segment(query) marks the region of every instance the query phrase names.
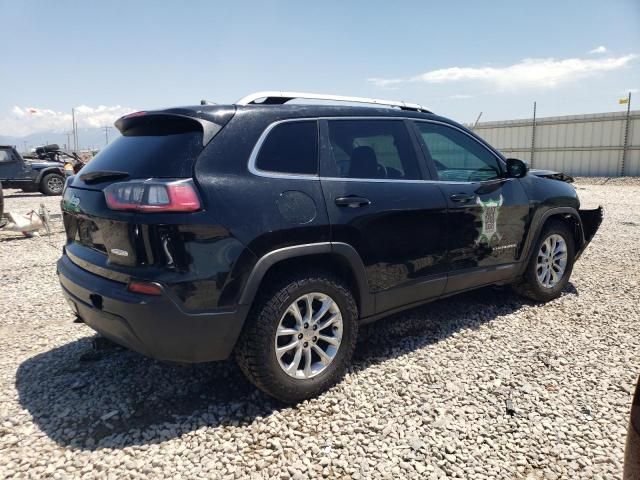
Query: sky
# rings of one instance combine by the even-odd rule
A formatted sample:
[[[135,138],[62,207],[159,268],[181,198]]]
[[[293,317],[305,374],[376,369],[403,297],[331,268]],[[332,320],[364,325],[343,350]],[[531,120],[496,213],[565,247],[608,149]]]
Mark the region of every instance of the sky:
[[[292,90],[400,100],[422,104],[434,112],[464,123],[473,122],[482,111],[482,121],[531,117],[534,100],[538,117],[625,110],[617,101],[632,91],[632,107],[640,104],[640,0],[576,1],[352,1],[136,1],[0,0],[2,40],[0,44],[0,135],[22,136],[41,131],[67,131],[71,128],[70,111],[75,107],[79,128],[112,125],[115,118],[132,111],[198,103],[203,98],[219,103],[230,103],[251,92],[265,90]]]

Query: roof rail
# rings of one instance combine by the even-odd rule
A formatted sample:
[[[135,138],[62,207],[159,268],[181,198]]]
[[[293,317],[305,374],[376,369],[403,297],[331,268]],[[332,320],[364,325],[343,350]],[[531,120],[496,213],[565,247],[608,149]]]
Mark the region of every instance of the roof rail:
[[[323,100],[341,102],[364,103],[395,107],[405,110],[422,112],[427,113],[433,113],[421,105],[412,103],[408,103],[401,101],[385,100],[361,97],[355,97],[325,94],[297,92],[279,91],[262,91],[247,95],[234,103],[238,105],[264,104],[279,105],[294,99],[302,99]],[[264,102],[255,102],[263,98]]]

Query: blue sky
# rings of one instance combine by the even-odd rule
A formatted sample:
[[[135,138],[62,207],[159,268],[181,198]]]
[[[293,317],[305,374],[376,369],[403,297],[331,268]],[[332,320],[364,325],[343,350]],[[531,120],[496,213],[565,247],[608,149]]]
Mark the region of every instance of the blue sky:
[[[389,1],[266,1],[262,2],[166,1],[32,1],[0,0],[3,40],[0,44],[0,134],[23,135],[39,129],[65,129],[71,107],[80,107],[80,126],[106,125],[125,111],[197,103],[202,97],[224,104],[257,90],[294,90],[397,99],[420,103],[441,114],[469,123],[482,111],[482,121],[528,117],[536,99],[540,116],[622,110],[616,99],[640,88],[640,35],[640,1],[533,1],[529,2]],[[633,104],[640,105],[640,90]]]

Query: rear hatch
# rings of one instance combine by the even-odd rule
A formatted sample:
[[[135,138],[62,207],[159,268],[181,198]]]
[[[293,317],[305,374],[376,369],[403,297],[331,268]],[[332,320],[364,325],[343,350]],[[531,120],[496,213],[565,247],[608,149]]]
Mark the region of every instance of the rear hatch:
[[[170,250],[172,237],[180,225],[198,223],[203,217],[205,205],[200,204],[195,210],[167,211],[141,210],[122,201],[114,209],[113,191],[122,200],[123,196],[134,199],[137,194],[135,188],[146,188],[145,199],[153,193],[147,186],[155,184],[163,185],[167,183],[181,187],[186,181],[197,194],[197,186],[193,177],[194,164],[205,147],[234,114],[233,107],[205,107],[203,111],[180,109],[156,112],[140,112],[122,118],[115,123],[122,135],[105,148],[69,181],[64,192],[62,203],[63,217],[67,238],[66,253],[73,262],[90,271],[117,280],[126,281],[143,266],[151,273],[156,269],[173,268],[178,260]]]

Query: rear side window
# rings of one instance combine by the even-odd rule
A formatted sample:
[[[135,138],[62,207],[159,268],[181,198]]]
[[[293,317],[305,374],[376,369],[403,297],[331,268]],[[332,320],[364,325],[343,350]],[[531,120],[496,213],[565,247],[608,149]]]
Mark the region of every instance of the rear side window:
[[[337,176],[351,178],[376,179],[421,179],[416,155],[404,122],[395,120],[336,120],[328,122],[330,143]]]
[[[202,143],[203,136],[202,131],[187,131],[181,133],[157,135],[127,134],[116,139],[105,148],[83,168],[82,173],[105,170],[128,172],[131,178],[158,177],[191,177],[194,163],[203,148]]]
[[[12,156],[10,151],[8,150],[0,150],[0,163],[5,163],[13,161],[13,156]]]
[[[295,121],[282,123],[274,127],[269,133],[261,147],[255,165],[257,169],[266,171],[289,174],[299,174],[318,175],[318,165],[317,140],[318,136],[317,121]]]

